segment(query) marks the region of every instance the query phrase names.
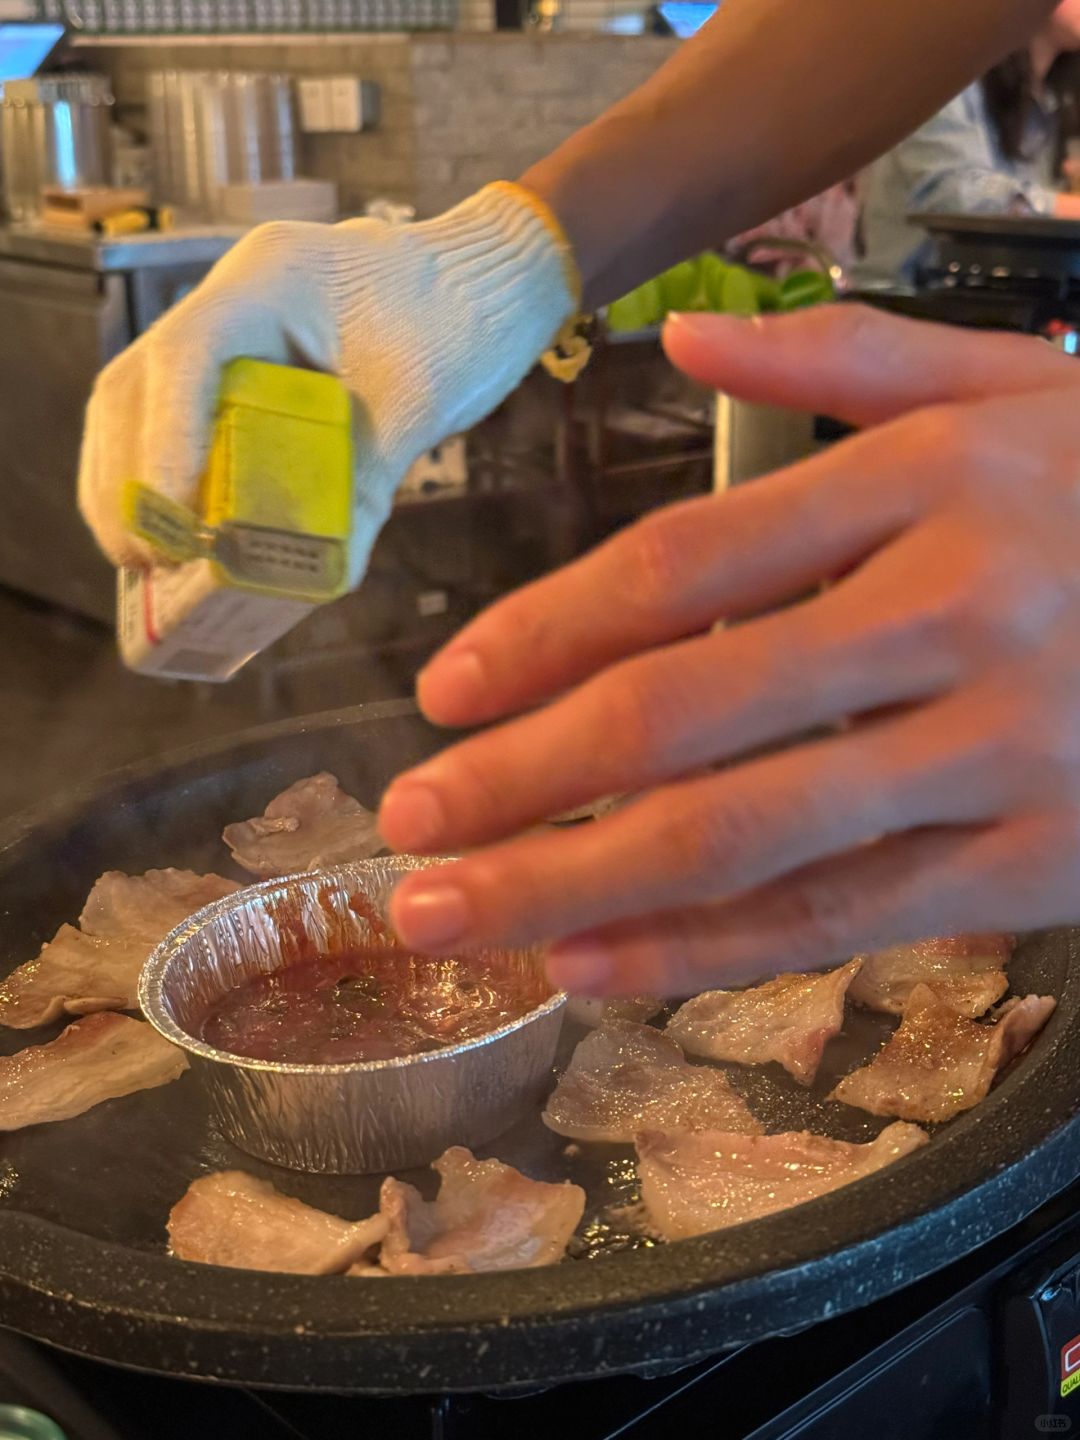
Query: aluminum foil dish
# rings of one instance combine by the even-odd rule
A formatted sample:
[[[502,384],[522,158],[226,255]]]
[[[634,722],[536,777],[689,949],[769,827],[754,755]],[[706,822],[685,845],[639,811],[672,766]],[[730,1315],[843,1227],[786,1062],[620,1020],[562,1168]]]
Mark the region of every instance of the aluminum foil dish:
[[[359,862],[316,875],[308,873],[261,883],[211,904],[175,930],[153,953],[140,976],[139,1003],[144,1015],[165,1039],[184,1049],[224,1134],[243,1151],[276,1165],[322,1173],[368,1173],[425,1164],[453,1144],[479,1147],[507,1129],[548,1089],[566,998],[549,991],[537,953],[529,951],[486,952],[469,958],[482,970],[498,972],[507,984],[526,981],[543,999],[524,1015],[457,1044],[389,1058],[346,1063],[298,1063],[229,1052],[203,1039],[206,1017],[220,999],[246,983],[296,965],[309,955],[362,954],[393,941],[381,918],[400,875],[425,863],[405,856]]]

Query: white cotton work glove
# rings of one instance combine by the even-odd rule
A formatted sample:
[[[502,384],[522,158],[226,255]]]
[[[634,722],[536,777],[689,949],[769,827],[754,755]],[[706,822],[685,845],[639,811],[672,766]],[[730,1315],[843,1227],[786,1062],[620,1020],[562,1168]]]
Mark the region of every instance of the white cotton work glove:
[[[334,225],[282,222],[259,226],[237,244],[194,291],[106,367],[97,380],[88,408],[79,477],[79,507],[102,548],[116,565],[147,563],[153,556],[124,526],[121,493],[132,479],[194,507],[213,429],[221,371],[235,357],[302,365],[339,375],[356,398],[354,519],[349,571],[354,585],[363,577],[371,549],[408,467],[426,450],[481,420],[520,382],[577,307],[576,270],[564,235],[545,205],[515,185],[492,184],[437,219],[403,226],[368,218]]]

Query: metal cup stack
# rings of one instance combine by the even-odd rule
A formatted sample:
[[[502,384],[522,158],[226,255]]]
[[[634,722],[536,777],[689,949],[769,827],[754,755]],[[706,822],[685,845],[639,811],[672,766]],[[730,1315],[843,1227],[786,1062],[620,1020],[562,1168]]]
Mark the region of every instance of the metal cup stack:
[[[296,138],[292,82],[288,75],[222,71],[156,71],[148,76],[148,119],[158,201],[175,205],[192,218],[221,219],[223,191],[230,185],[295,179],[296,171]]]

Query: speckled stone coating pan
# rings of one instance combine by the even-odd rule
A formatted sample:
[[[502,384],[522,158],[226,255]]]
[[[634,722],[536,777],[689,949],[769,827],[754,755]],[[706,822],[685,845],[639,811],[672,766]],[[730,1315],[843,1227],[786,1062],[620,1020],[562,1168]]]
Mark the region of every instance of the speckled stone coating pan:
[[[885,1171],[797,1209],[704,1238],[519,1273],[375,1281],[232,1272],[176,1262],[164,1252],[164,1218],[191,1178],[209,1169],[238,1164],[310,1202],[355,1219],[373,1209],[372,1177],[302,1176],[249,1160],[220,1138],[195,1077],[104,1105],[75,1121],[9,1135],[0,1154],[0,1323],[71,1350],[144,1369],[265,1385],[379,1394],[501,1388],[626,1372],[654,1373],[868,1303],[956,1259],[1015,1223],[1080,1174],[1080,947],[1071,931],[1026,940],[1011,968],[1015,989],[1055,994],[1060,1003],[1043,1036],[981,1106],[940,1129],[929,1146]],[[303,775],[329,768],[362,803],[372,806],[396,771],[433,753],[445,739],[398,702],[266,728],[71,789],[65,800],[9,823],[0,834],[0,974],[26,958],[79,910],[93,879],[108,867],[136,871],[169,864],[233,874],[218,838],[225,823],[260,812],[270,796]],[[627,1153],[600,1146],[572,1162],[537,1118],[485,1148],[541,1178],[576,1178],[596,1205],[626,1181]],[[781,1125],[824,1124],[843,1138],[866,1138],[877,1123],[788,1085],[767,1066],[745,1079],[747,1097]],[[855,1061],[844,1037],[821,1079],[823,1087]],[[859,1017],[851,1045],[866,1045],[878,1020]],[[12,1051],[36,1036],[0,1031],[0,1046]]]

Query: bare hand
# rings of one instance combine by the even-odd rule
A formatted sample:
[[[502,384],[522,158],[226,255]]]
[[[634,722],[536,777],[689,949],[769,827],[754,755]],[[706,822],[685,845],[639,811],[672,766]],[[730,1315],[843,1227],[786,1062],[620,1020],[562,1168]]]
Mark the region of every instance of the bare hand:
[[[664,339],[672,360],[700,380],[748,399],[829,413],[861,427],[861,433],[800,464],[729,494],[672,506],[648,517],[580,561],[498,603],[468,626],[419,677],[420,704],[434,722],[461,727],[503,720],[396,781],[383,801],[381,830],[396,848],[437,853],[469,848],[466,860],[408,878],[395,895],[393,919],[404,942],[432,951],[479,943],[551,941],[550,974],[573,991],[686,993],[779,970],[813,967],[895,941],[964,930],[1021,930],[1080,918],[1080,367],[1039,340],[929,326],[846,305],[763,322],[695,316],[671,322]],[[606,794],[650,792],[602,821],[565,831],[520,833],[540,819]],[[845,577],[807,600],[820,581]]]

